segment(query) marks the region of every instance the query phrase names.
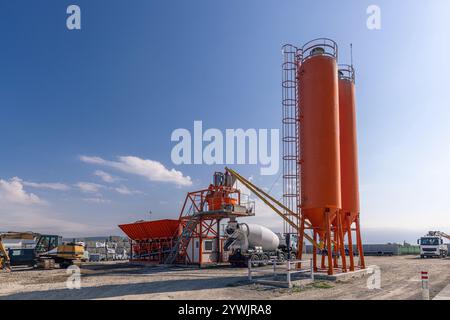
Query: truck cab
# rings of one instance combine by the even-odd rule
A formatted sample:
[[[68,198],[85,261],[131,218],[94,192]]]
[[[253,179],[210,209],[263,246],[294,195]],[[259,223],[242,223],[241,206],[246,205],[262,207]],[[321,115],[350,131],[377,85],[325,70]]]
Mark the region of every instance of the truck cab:
[[[434,257],[438,257],[445,258],[448,254],[448,248],[446,244],[444,244],[443,238],[439,236],[432,236],[430,235],[422,237],[417,241],[420,246],[420,258]]]
[[[290,257],[294,257],[297,255],[298,241],[298,235],[294,233],[276,233],[280,241],[279,248],[281,250],[286,254],[292,256]]]

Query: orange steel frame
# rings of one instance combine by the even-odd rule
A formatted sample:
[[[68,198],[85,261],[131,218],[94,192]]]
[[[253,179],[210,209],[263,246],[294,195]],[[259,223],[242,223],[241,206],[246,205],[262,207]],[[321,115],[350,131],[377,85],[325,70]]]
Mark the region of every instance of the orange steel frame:
[[[189,220],[193,218],[195,214],[200,214],[199,222],[192,234],[191,239],[199,239],[199,259],[198,264],[200,265],[204,264],[203,257],[203,244],[204,240],[212,240],[216,239],[217,256],[216,263],[223,262],[223,253],[222,248],[223,240],[220,236],[220,221],[225,218],[229,218],[230,217],[222,212],[212,211],[208,211],[207,204],[208,195],[212,192],[222,192],[228,197],[231,195],[235,195],[239,205],[241,202],[241,195],[240,190],[232,187],[210,185],[209,188],[187,193],[179,218],[180,222],[184,228]],[[189,257],[186,246],[186,248],[181,248],[177,261],[181,263],[194,263]],[[194,247],[192,244],[192,250],[197,250]],[[194,252],[192,251],[192,257],[194,257]]]
[[[205,207],[207,203],[207,194],[210,192],[224,192],[229,196],[233,194],[237,195],[237,203],[240,204],[240,190],[235,188],[223,186],[217,186],[211,185],[209,188],[200,190],[199,191],[189,192],[186,197],[181,210],[179,218],[180,220],[185,219],[191,215],[196,213],[205,212]],[[223,218],[223,214],[213,214],[207,215],[211,217]],[[194,211],[190,211],[187,207],[190,203]]]
[[[304,235],[307,230],[312,230],[314,243],[313,244],[313,266],[315,272],[326,272],[330,275],[340,272],[354,271],[358,268],[365,269],[365,263],[361,235],[360,228],[359,213],[352,222],[349,214],[343,217],[342,212],[336,209],[326,208],[324,211],[325,229],[320,230],[316,228],[306,226],[306,218],[302,216],[298,232],[299,239],[298,244],[297,259],[302,260]],[[322,238],[324,249],[321,254],[320,268],[318,265],[318,253],[319,249],[316,245],[320,233],[323,234]],[[359,263],[355,266],[354,257],[352,232],[355,232],[357,249],[359,256]],[[349,266],[347,266],[345,247],[345,237],[347,237],[349,260]],[[346,219],[346,224],[343,223],[342,219]],[[341,264],[339,264],[339,257],[340,255]]]
[[[359,256],[359,263],[358,267],[365,270],[365,262],[362,241],[360,227],[360,217],[359,212],[353,221],[351,219],[351,214],[349,213],[345,215],[347,229],[346,231],[348,239],[348,243],[350,262],[350,271],[354,271],[355,269],[354,257],[353,252],[353,248],[352,231],[356,231],[356,241],[357,249]],[[352,224],[356,225],[352,228]]]
[[[139,240],[135,240],[131,241],[131,257],[133,257],[133,253],[137,254],[141,257],[137,259],[131,258],[132,261],[164,263],[164,250],[169,250],[173,245],[173,238],[151,238],[153,239]],[[148,254],[147,258],[141,258],[143,253]]]
[[[210,185],[209,188],[187,193],[179,217],[180,224],[184,230],[188,221],[196,217],[200,220],[192,233],[190,239],[199,239],[199,248],[197,249],[192,245],[192,251],[190,256],[187,251],[189,242],[185,248],[181,248],[176,262],[189,264],[194,263],[201,265],[206,263],[203,260],[204,248],[203,244],[204,240],[216,240],[217,263],[223,262],[223,253],[222,249],[224,240],[220,235],[220,220],[231,217],[227,213],[218,211],[208,211],[207,203],[208,195],[214,194],[214,192],[219,192],[223,194],[227,197],[234,195],[238,204],[241,204],[241,197],[240,190],[231,187]],[[135,261],[163,263],[165,259],[164,250],[168,251],[174,246],[176,238],[180,234],[174,234],[173,238],[158,238],[132,241],[131,245],[133,257],[133,252],[139,255],[148,254],[146,258],[132,259]],[[198,262],[193,262],[189,256],[194,257],[194,249],[199,251],[199,258]]]
[[[218,244],[217,249],[217,261],[218,263],[222,261],[221,252],[221,247],[220,228],[220,219],[216,219],[202,218],[192,234],[191,241],[194,239],[199,239],[199,249],[198,247],[199,254],[199,258],[198,262],[193,262],[190,258],[186,247],[185,254],[180,254],[181,260],[180,262],[188,264],[197,264],[201,265],[204,264],[203,259],[203,244],[204,240],[212,240],[216,239]],[[194,257],[194,251],[197,250],[192,244],[191,249],[191,257]],[[187,221],[183,222],[183,229]]]
[[[298,243],[299,247],[297,253],[297,259],[302,260],[304,235],[307,230],[312,230],[314,242],[317,244],[318,236],[323,243],[324,248],[321,253],[321,264],[319,269],[317,262],[317,258],[318,250],[317,246],[313,243],[313,267],[315,272],[322,272],[326,271],[329,275],[333,275],[338,267],[338,252],[341,257],[341,264],[342,272],[347,272],[345,250],[343,239],[342,225],[340,219],[339,211],[337,209],[329,208],[325,208],[323,212],[324,218],[324,224],[323,228],[306,227],[306,219],[304,215],[302,215],[299,228],[298,229]]]

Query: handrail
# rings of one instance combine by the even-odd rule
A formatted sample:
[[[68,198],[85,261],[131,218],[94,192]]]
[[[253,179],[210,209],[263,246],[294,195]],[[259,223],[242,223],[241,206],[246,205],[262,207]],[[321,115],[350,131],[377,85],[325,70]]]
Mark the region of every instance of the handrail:
[[[336,59],[337,61],[338,57],[338,48],[337,44],[334,40],[327,38],[317,38],[319,39],[315,39],[308,42],[301,48],[302,52],[302,62],[303,62],[315,55],[312,51],[316,48],[321,48],[324,50],[322,54],[322,55],[331,57]]]
[[[349,80],[350,81],[355,82],[355,71],[353,67],[354,66],[349,65],[341,64],[339,65],[338,66],[338,75],[339,79]]]

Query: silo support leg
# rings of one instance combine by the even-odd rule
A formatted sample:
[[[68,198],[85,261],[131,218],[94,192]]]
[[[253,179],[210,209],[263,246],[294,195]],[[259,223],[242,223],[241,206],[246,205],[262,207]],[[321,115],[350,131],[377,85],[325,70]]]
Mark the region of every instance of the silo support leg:
[[[327,242],[327,246],[328,266],[328,275],[333,275],[334,271],[333,266],[333,257],[331,242],[331,228],[330,213],[329,209],[326,209],[325,212],[326,233]]]
[[[341,260],[342,266],[342,270],[344,273],[347,272],[346,257],[345,253],[344,236],[343,230],[342,217],[339,211],[338,210],[337,216],[338,226],[338,230],[339,244],[341,257],[342,261]]]
[[[360,230],[360,220],[359,213],[356,220],[356,230],[357,244],[359,253],[360,267],[363,269],[365,269],[365,262],[363,248]]]
[[[301,220],[298,236],[297,251],[297,259],[300,260],[302,259],[303,247],[304,236],[305,228],[305,219],[304,215],[302,215]],[[297,268],[301,269],[301,263],[297,263]]]
[[[321,259],[321,269],[325,269],[325,256],[322,250]],[[324,249],[325,249],[327,245],[327,241],[326,234],[325,234],[323,239],[324,245]]]
[[[339,237],[338,228],[335,228],[333,231],[333,244],[334,242],[333,251],[333,258],[334,268],[338,268],[338,259],[339,241]]]
[[[314,229],[313,231],[313,237],[314,241],[313,246],[313,264],[314,272],[317,272],[317,245],[316,247],[317,239],[317,233]]]
[[[353,244],[352,237],[351,222],[350,217],[348,214],[346,217],[346,225],[348,240],[349,253],[350,265],[350,271],[354,271],[355,270],[354,265],[354,259]]]

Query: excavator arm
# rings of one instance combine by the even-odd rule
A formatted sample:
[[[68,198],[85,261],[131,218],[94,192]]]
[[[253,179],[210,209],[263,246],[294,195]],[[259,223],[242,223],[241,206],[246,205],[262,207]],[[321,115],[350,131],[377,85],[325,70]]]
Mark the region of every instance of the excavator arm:
[[[296,230],[298,231],[299,226],[293,221],[288,217],[296,216],[296,214],[277,200],[248,180],[232,169],[228,168],[225,168],[228,172],[240,182],[248,188],[251,192],[265,203],[269,207],[282,218],[290,225]],[[323,244],[317,244],[310,235],[305,234],[304,236],[310,243],[315,244],[318,248],[323,249]],[[309,228],[312,225],[307,221],[304,222]],[[299,219],[301,218],[299,215]]]
[[[6,249],[3,244],[1,236],[0,237],[0,269],[8,271],[10,271],[10,260],[9,255]]]

